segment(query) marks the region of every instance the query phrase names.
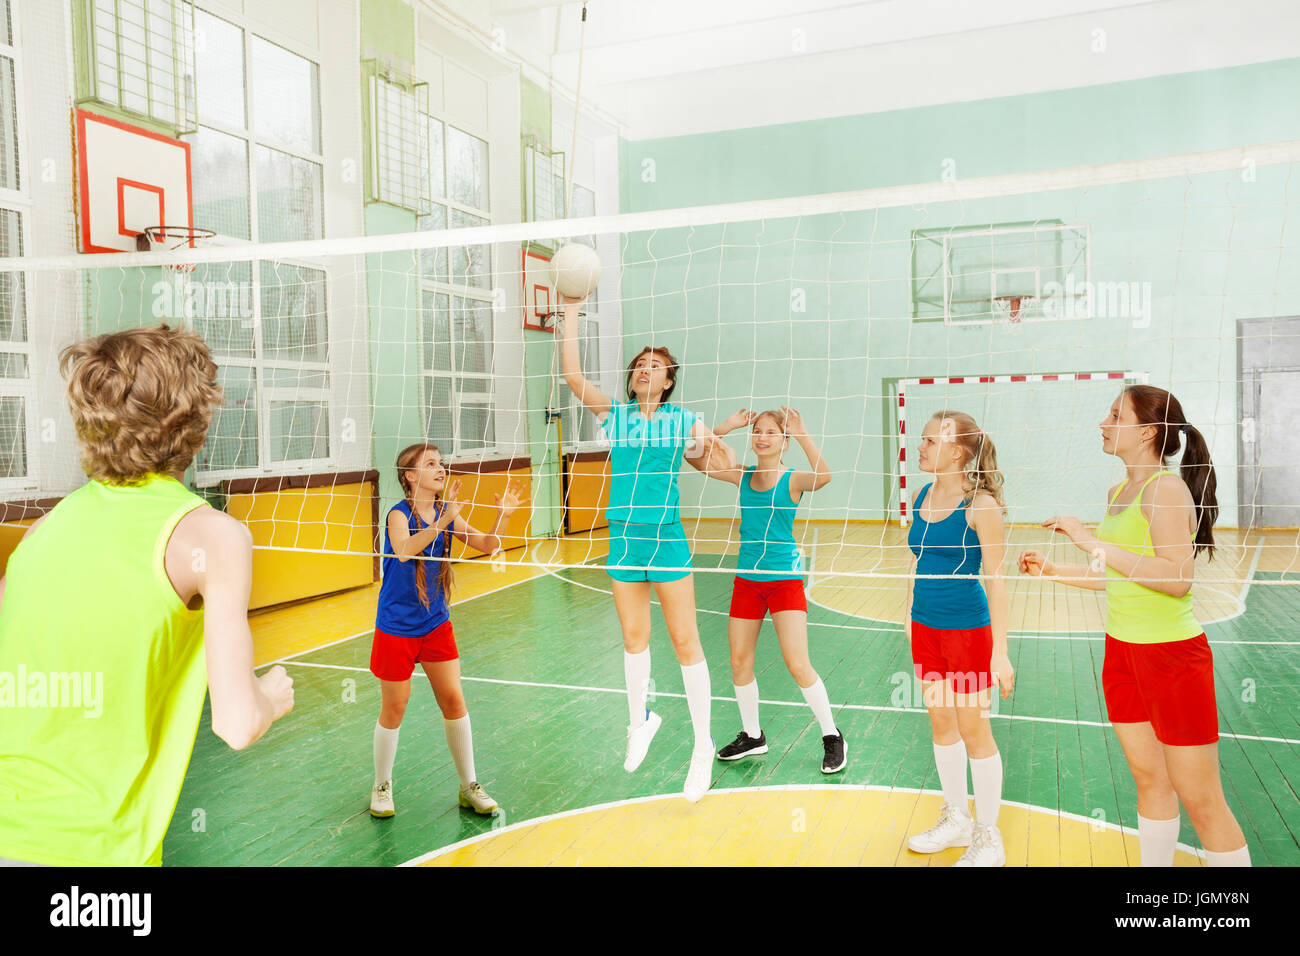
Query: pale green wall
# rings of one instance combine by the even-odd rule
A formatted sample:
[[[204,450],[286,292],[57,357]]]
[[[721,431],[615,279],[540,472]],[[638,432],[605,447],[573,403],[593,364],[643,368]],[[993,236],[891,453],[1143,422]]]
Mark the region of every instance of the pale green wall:
[[[1259,167],[1252,183],[1237,172],[1095,189],[688,230],[666,230],[629,236],[623,263],[623,357],[650,341],[674,346],[686,369],[680,400],[714,422],[741,405],[759,408],[794,403],[824,443],[836,476],[804,516],[878,519],[895,514],[893,410],[882,398],[900,376],[1143,369],[1181,398],[1189,418],[1212,436],[1224,517],[1235,515],[1236,397],[1235,318],[1300,312],[1300,195],[1289,167]],[[1300,111],[1286,91],[1300,88],[1300,59],[1257,66],[824,121],[621,144],[622,208],[635,211],[936,181],[950,159],[959,179],[1300,138]],[[1126,318],[957,329],[911,319],[911,233],[913,229],[1054,218],[1090,226],[1093,280],[1150,282],[1154,298],[1150,326]],[[999,423],[995,439],[1007,452],[1013,520],[1039,520],[1066,504],[1094,518],[1101,504],[1091,489],[1108,484],[1117,463],[1100,452],[1091,426],[1106,410],[1063,405],[1055,391],[984,394],[952,392]],[[681,488],[688,511],[731,516],[735,489],[684,472]],[[1068,436],[1034,441],[1068,419],[1076,423]],[[1061,448],[1084,478],[1059,476]],[[806,312],[791,310],[792,290],[806,297]],[[654,161],[654,182],[645,181],[646,158]],[[786,461],[800,467],[804,457],[794,448]]]

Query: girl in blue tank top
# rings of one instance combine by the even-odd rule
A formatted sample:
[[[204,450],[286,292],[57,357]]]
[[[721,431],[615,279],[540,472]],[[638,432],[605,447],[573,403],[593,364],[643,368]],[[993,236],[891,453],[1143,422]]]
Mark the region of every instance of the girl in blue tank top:
[[[499,808],[478,783],[475,770],[470,722],[461,685],[459,657],[449,615],[448,596],[452,575],[449,558],[452,536],[479,552],[494,553],[502,548],[501,532],[508,518],[526,502],[523,483],[511,480],[502,494],[494,496],[498,515],[489,533],[477,532],[460,514],[460,480],[450,483],[437,445],[421,443],[406,447],[397,458],[398,479],[405,497],[386,516],[384,540],[383,577],[379,596],[370,668],[381,684],[381,710],[373,735],[375,781],[371,793],[370,814],[381,819],[394,816],[392,776],[400,727],[410,694],[410,679],[418,662],[426,673],[443,716],[445,736],[460,780],[459,805],[484,815],[494,815]]]
[[[763,620],[770,610],[784,660],[819,723],[823,741],[823,773],[839,772],[846,764],[846,744],[834,721],[826,689],[810,663],[807,644],[807,606],[804,592],[803,565],[792,527],[801,495],[825,486],[832,479],[829,467],[808,433],[798,410],[782,407],[780,411],[751,412],[742,408],[716,429],[718,435],[751,424],[751,446],[757,457],[757,466],[710,469],[706,474],[739,486],[741,516],[739,556],[728,625],[734,688],[743,726],[734,741],[718,750],[718,759],[726,761],[767,753],[767,743],[759,721],[759,695],[754,670],[755,649]],[[793,436],[806,453],[813,470],[797,472],[784,466],[781,458]]]
[[[990,687],[998,684],[1005,699],[1015,682],[1006,644],[1007,607],[1005,581],[1001,574],[1004,554],[1002,481],[992,441],[966,413],[946,410],[935,413],[924,428],[918,451],[918,467],[935,476],[915,496],[907,542],[915,560],[908,581],[905,629],[932,726],[935,760],[945,801],[937,825],[908,839],[911,851],[927,854],[958,846],[969,847],[957,866],[1003,866],[1006,859],[996,822],[1001,803],[1002,763],[988,718]],[[966,775],[968,759],[975,792],[976,818],[969,815]],[[989,591],[981,585],[981,565]]]

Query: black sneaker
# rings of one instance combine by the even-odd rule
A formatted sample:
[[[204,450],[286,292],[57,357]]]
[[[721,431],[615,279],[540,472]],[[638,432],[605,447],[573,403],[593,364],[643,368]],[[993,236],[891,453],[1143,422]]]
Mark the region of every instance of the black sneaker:
[[[750,737],[743,731],[738,734],[733,742],[723,747],[717,754],[718,759],[726,761],[735,760],[746,756],[763,754],[768,751],[765,736],[760,730],[760,735],[756,738]]]
[[[824,754],[822,766],[822,772],[826,774],[836,773],[843,769],[846,764],[847,745],[841,732],[833,736],[823,736]]]

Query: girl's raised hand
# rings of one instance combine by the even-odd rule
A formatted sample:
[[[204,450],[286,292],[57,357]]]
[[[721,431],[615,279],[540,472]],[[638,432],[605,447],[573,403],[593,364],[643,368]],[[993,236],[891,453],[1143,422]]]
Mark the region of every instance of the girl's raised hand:
[[[746,408],[743,408],[734,413],[722,422],[722,427],[729,432],[751,425],[758,415]]]
[[[451,526],[459,515],[464,503],[459,500],[462,488],[462,483],[461,479],[455,479],[444,492],[442,516],[446,519],[445,527]]]
[[[784,417],[784,426],[786,433],[789,437],[796,438],[806,436],[806,429],[800,412],[796,409],[781,406],[781,411]]]
[[[524,505],[529,503],[530,499],[524,496],[526,488],[523,482],[518,479],[511,479],[508,484],[504,494],[494,494],[494,501],[503,517],[508,517]]]

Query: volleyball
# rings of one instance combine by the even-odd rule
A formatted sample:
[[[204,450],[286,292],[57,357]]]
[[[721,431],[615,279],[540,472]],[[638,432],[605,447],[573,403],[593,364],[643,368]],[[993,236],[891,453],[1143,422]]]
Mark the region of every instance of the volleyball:
[[[570,242],[559,249],[551,260],[551,270],[552,284],[562,295],[574,299],[586,298],[597,286],[601,273],[601,264],[596,252],[590,247],[581,243]]]

